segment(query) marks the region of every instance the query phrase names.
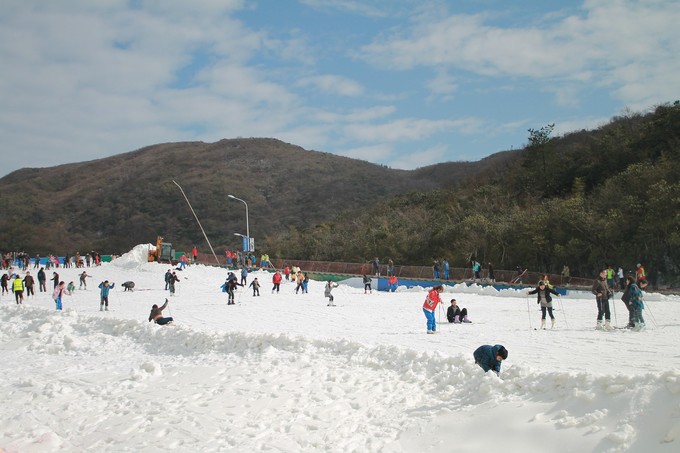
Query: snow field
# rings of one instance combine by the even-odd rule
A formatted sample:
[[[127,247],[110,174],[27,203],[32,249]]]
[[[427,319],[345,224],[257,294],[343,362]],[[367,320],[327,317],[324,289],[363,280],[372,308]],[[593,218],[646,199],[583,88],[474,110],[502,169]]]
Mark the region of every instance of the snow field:
[[[677,346],[679,298],[647,295],[646,301],[656,321],[647,315],[647,331],[594,331],[595,303],[588,294],[573,293],[555,303],[558,326],[554,331],[532,330],[541,323],[535,299],[519,292],[457,287],[444,291],[445,307],[453,296],[470,311],[471,325],[450,325],[441,317],[437,335],[425,335],[424,289],[364,295],[363,290],[341,286],[333,291],[338,307],[326,307],[322,282],[311,282],[308,294],[295,295],[293,283],[284,283],[280,294],[271,295],[270,273],[254,272],[263,285],[258,298],[247,288],[239,288],[238,305],[228,307],[221,289],[226,270],[198,265],[179,273],[178,291],[163,314],[175,317],[176,326],[162,327],[146,321],[152,303],[161,304],[167,295],[162,276],[169,267],[146,262],[146,249],[140,246],[113,262],[86,270],[96,276],[88,281],[88,288],[64,299],[64,312],[56,312],[49,294],[42,293],[18,307],[7,295],[0,299],[0,358],[5,366],[0,386],[4,409],[0,433],[0,450],[8,452],[113,451],[260,451],[395,452],[474,451],[491,448],[502,451],[677,451],[680,432],[680,350]],[[471,356],[476,346],[503,343],[510,350],[500,378],[475,366]],[[108,312],[100,312],[97,284],[105,279],[116,282]],[[58,269],[63,280],[77,283],[78,269]],[[618,325],[625,325],[623,303],[616,299]],[[120,283],[135,280],[137,292],[123,292]]]

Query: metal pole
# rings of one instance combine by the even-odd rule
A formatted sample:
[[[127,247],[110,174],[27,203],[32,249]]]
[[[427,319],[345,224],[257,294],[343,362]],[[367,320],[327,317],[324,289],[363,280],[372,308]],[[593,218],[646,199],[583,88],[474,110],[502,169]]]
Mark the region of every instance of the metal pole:
[[[218,265],[220,265],[219,259],[218,259],[210,242],[198,218],[182,188],[178,183],[173,180],[172,182],[179,188],[181,192],[189,206],[191,211],[195,218],[214,256]]]
[[[248,206],[245,200],[238,198],[233,195],[229,194],[228,197],[232,199],[237,200],[243,203],[244,203],[245,207],[246,215],[246,231],[248,250],[246,250],[250,252],[250,240],[249,225],[249,221]]]

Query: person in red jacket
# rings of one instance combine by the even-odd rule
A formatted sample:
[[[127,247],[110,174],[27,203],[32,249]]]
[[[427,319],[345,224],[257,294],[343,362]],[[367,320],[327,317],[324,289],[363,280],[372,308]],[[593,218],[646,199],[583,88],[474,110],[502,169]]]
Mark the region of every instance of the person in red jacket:
[[[423,305],[423,311],[427,319],[427,334],[433,334],[437,333],[436,328],[436,322],[435,311],[439,303],[441,303],[440,293],[444,292],[443,291],[443,285],[438,285],[433,287],[433,289],[429,291],[427,296]]]
[[[272,290],[272,294],[273,294],[275,290],[278,294],[279,293],[281,281],[282,281],[282,277],[281,273],[277,270],[273,276],[272,280],[273,286]]]

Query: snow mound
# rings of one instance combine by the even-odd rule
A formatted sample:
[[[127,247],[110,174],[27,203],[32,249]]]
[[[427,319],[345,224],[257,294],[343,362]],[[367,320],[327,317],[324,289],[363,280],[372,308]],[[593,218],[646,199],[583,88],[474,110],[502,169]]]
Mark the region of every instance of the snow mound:
[[[130,251],[124,254],[112,261],[112,265],[125,269],[134,269],[148,265],[148,254],[149,250],[155,250],[155,246],[151,244],[139,244]]]
[[[9,373],[0,385],[7,400],[0,436],[11,451],[78,451],[96,445],[71,433],[105,429],[109,450],[121,441],[150,450],[157,438],[184,451],[200,451],[208,444],[219,450],[255,451],[278,445],[281,451],[417,451],[417,440],[454,425],[450,440],[464,451],[474,450],[475,436],[459,436],[467,427],[478,426],[480,417],[503,431],[504,451],[542,451],[525,447],[527,438],[557,441],[567,436],[580,439],[582,451],[634,451],[642,438],[653,437],[661,450],[669,452],[678,436],[678,409],[680,401],[680,369],[641,376],[596,376],[587,373],[537,372],[522,366],[509,367],[501,379],[491,373],[485,374],[464,355],[448,356],[390,345],[368,346],[348,340],[317,340],[283,334],[212,333],[183,326],[162,327],[144,322],[64,313],[58,317],[48,310],[25,307],[0,309],[0,323],[13,326],[5,331],[3,343],[29,357],[31,362],[47,363],[54,354],[73,359],[47,370],[55,378],[40,382],[20,373]],[[33,442],[12,435],[20,426],[34,431]],[[53,430],[47,420],[69,420],[66,430]],[[112,351],[118,351],[118,361],[109,360]],[[83,360],[91,364],[83,371]],[[165,410],[157,408],[162,399]],[[191,392],[178,391],[190,386]]]

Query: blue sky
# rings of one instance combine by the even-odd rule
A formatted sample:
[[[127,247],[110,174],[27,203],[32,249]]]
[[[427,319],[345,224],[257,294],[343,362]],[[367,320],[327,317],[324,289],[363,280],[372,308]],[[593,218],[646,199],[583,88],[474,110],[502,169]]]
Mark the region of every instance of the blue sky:
[[[493,0],[430,1],[426,0],[210,0],[189,2],[181,0],[67,0],[52,2],[33,0],[0,0],[0,81],[2,153],[1,176],[22,167],[43,167],[107,157],[158,143],[181,141],[211,141],[240,137],[272,137],[304,147],[404,169],[451,161],[474,161],[499,151],[523,147],[530,129],[554,122],[556,134],[597,127],[616,115],[645,111],[680,98],[680,2],[656,0],[521,1]]]

